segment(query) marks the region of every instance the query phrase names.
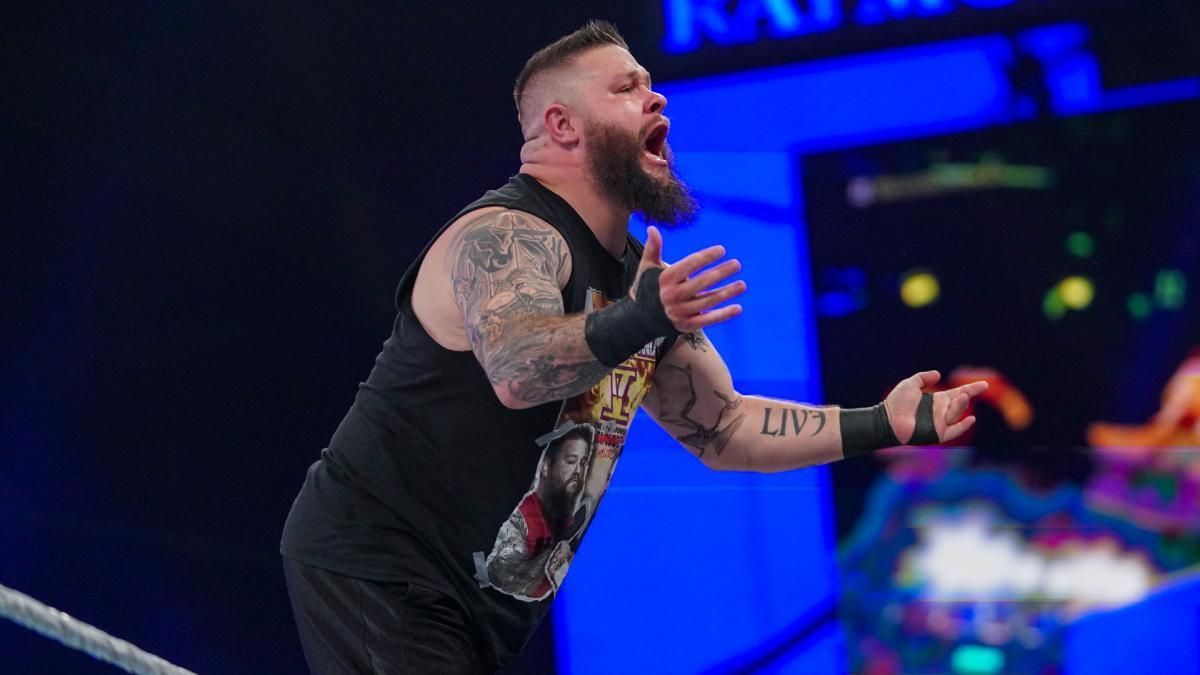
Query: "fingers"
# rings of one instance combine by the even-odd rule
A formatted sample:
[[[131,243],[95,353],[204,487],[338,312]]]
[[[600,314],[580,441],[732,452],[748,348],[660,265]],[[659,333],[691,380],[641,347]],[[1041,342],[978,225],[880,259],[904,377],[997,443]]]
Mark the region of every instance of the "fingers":
[[[714,290],[700,293],[696,299],[676,306],[672,309],[678,313],[678,318],[685,318],[702,312],[745,292],[747,284],[740,280]],[[674,320],[676,316],[667,315]]]
[[[952,394],[951,399],[945,414],[945,424],[950,425],[956,422],[966,411],[970,403],[970,397],[964,393],[960,392],[957,394]]]
[[[700,294],[704,290],[728,278],[741,270],[740,261],[733,259],[714,266],[697,275],[678,284],[669,290],[675,293],[681,298],[686,298]]]
[[[747,287],[744,281],[737,281],[712,290],[714,285],[726,280],[741,270],[741,263],[735,259],[718,262],[727,254],[724,246],[717,245],[700,250],[665,268],[660,277],[660,294],[664,311],[678,330],[688,332],[726,321],[741,314],[741,305],[717,306],[744,293]],[[651,239],[652,235],[648,235],[646,251],[653,252]]]
[[[965,393],[968,397],[973,398],[981,394],[989,388],[988,382],[984,381],[976,381],[956,388],[955,392],[961,393]]]
[[[659,230],[653,226],[647,227],[647,236],[642,256],[642,263],[660,267],[662,263],[662,239]]]
[[[936,370],[932,370],[928,371],[922,371],[915,374],[913,378],[918,386],[923,388],[935,385],[941,378],[940,372]]]
[[[676,284],[687,280],[692,274],[724,257],[726,252],[724,246],[716,245],[691,254],[668,268],[660,279],[660,283],[667,284]]]
[[[954,440],[970,429],[974,424],[976,420],[975,416],[969,416],[954,424],[948,426],[943,433],[942,442]]]
[[[673,322],[676,328],[684,332],[691,332],[724,322],[741,314],[743,309],[741,305],[735,304],[710,311],[694,315],[684,320]]]

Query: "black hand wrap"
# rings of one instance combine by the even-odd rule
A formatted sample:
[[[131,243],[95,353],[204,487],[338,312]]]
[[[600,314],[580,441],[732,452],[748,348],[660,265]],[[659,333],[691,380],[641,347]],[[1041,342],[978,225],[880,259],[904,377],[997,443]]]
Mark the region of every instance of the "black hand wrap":
[[[840,426],[844,457],[852,457],[883,448],[901,444],[893,433],[884,404],[879,404],[868,408],[844,409],[840,411]]]
[[[585,339],[592,352],[602,364],[614,368],[639,351],[648,343],[657,338],[678,335],[677,331],[663,309],[659,292],[659,279],[662,269],[648,269],[641,273],[636,291],[636,299],[628,297],[588,314],[585,320]]]
[[[884,448],[902,445],[894,434],[885,407],[882,403],[868,408],[852,409],[842,409],[840,413],[840,424],[844,456],[849,457]],[[917,409],[914,432],[906,445],[928,445],[940,442],[933,420],[933,395],[924,392]]]
[[[914,432],[912,437],[906,444],[911,445],[930,445],[939,443],[940,439],[936,431],[933,416],[933,394],[923,393],[917,411]]]

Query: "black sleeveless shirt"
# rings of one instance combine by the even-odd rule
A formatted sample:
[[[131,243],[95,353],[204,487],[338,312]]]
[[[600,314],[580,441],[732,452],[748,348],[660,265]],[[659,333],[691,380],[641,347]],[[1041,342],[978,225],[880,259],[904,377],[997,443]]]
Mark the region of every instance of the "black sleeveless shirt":
[[[346,575],[386,582],[403,581],[435,588],[462,602],[498,667],[511,659],[543,618],[608,485],[634,412],[649,388],[659,358],[670,346],[665,340],[654,341],[579,396],[518,411],[503,407],[473,352],[445,350],[428,335],[413,314],[411,298],[416,275],[432,241],[403,276],[396,293],[397,314],[392,331],[351,408],[318,461],[311,466],[285,526],[280,552],[289,558]],[[568,245],[573,271],[561,294],[566,314],[591,311],[628,294],[643,247],[628,234],[622,260],[609,255],[577,213],[563,199],[527,175],[519,174],[463,209],[439,231],[434,240],[454,221],[474,210],[495,205],[530,213],[555,227]]]

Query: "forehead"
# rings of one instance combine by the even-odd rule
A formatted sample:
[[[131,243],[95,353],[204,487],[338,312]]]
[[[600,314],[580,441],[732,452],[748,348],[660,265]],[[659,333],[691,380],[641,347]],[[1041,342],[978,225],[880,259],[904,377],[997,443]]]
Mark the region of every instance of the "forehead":
[[[579,55],[574,63],[582,79],[599,80],[606,80],[617,77],[625,76],[631,73],[640,73],[644,76],[648,76],[647,72],[627,50],[615,45],[605,45],[587,51]]]
[[[588,443],[585,439],[577,437],[571,437],[563,441],[562,450],[561,454],[580,454],[585,453],[588,445]]]

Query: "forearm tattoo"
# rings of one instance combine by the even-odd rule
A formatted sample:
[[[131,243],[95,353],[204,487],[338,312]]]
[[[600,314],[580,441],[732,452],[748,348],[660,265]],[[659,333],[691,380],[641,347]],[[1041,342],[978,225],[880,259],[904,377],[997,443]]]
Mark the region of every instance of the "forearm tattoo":
[[[663,363],[659,365],[655,378],[655,388],[659,390],[660,416],[662,421],[691,432],[675,437],[681,442],[697,449],[699,457],[703,457],[706,451],[711,448],[717,456],[721,454],[744,420],[746,413],[741,410],[742,400],[735,392],[725,393],[714,389],[710,394],[721,402],[712,424],[693,418],[693,411],[700,400],[695,389],[694,376],[690,364],[681,367]],[[711,408],[713,401],[709,399],[704,407]]]
[[[762,435],[783,437],[788,435],[789,431],[795,436],[799,436],[805,429],[811,417],[815,421],[814,428],[809,436],[816,436],[826,426],[826,413],[820,409],[798,408],[779,408],[777,421],[774,417],[774,409],[770,407],[764,408],[763,424],[761,432]]]
[[[584,316],[565,317],[557,280],[570,256],[564,240],[553,228],[517,211],[489,213],[466,224],[451,242],[448,263],[453,282],[454,298],[463,311],[469,344],[493,384],[505,386],[516,399],[536,404],[585,391],[609,370],[593,356],[584,338]]]

